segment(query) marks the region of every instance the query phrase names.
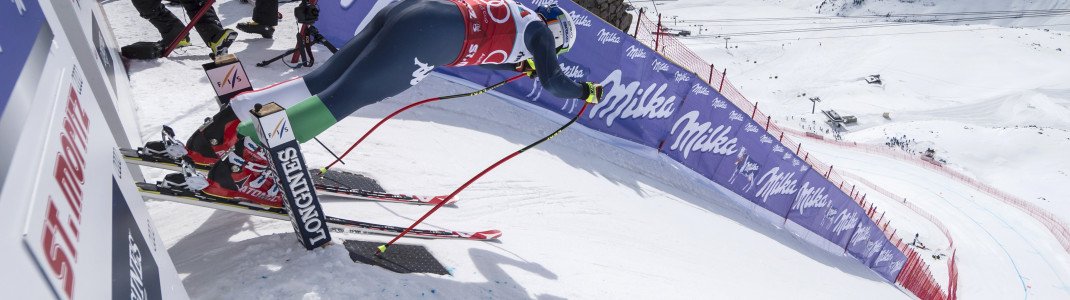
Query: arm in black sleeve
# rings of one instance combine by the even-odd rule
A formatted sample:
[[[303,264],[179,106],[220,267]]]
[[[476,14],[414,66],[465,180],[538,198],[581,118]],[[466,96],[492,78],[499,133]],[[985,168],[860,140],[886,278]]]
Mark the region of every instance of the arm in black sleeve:
[[[549,29],[542,22],[534,22],[529,24],[525,34],[525,43],[528,49],[531,53],[534,61],[536,72],[543,87],[551,92],[555,96],[566,99],[573,98],[584,98],[587,90],[584,85],[573,80],[565,75],[561,69],[557,58],[556,47],[553,36]]]

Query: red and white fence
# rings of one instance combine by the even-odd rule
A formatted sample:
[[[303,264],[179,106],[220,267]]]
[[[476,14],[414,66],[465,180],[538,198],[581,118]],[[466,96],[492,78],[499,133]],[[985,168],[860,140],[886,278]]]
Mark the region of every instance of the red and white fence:
[[[770,116],[766,115],[758,109],[757,104],[750,101],[730,82],[726,80],[727,69],[717,70],[714,65],[707,62],[672,35],[665,34],[661,29],[661,22],[651,20],[640,10],[632,36],[675,63],[689,70],[713,86],[718,88],[718,92],[742,110],[751,112],[751,118],[764,126],[771,135],[779,137],[780,142],[786,147],[795,151],[798,156],[803,158],[814,170],[822,171],[827,179],[834,183],[838,183],[839,188],[858,203],[885,234],[908,258],[906,263],[896,279],[897,284],[921,299],[956,299],[957,283],[957,270],[954,253],[948,263],[950,277],[946,290],[941,288],[932,275],[928,266],[918,253],[904,243],[901,238],[896,236],[894,228],[889,227],[890,221],[883,218],[883,214],[871,203],[864,201],[864,196],[852,186],[847,184],[843,177],[830,166],[819,161],[803,149],[800,144],[785,136],[790,131],[772,123]],[[1068,239],[1070,231],[1066,231]]]

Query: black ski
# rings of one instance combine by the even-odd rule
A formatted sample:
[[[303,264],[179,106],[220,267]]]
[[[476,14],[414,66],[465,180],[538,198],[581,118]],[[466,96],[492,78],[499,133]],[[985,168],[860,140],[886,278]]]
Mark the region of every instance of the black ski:
[[[356,187],[347,183],[351,181],[349,177],[360,176],[348,172],[329,170],[326,174],[319,170],[310,170],[318,193],[343,198],[359,200],[400,203],[422,205],[436,205],[447,197],[441,195],[433,196],[413,195],[389,193],[366,188]],[[131,164],[164,169],[178,172],[182,171],[181,162],[164,155],[154,155],[140,149],[119,148],[126,161]],[[199,171],[206,171],[207,166],[194,165]],[[456,197],[446,204],[452,204],[457,201]]]
[[[290,220],[285,208],[277,207],[271,207],[230,199],[211,196],[200,192],[164,187],[152,183],[138,182],[137,185],[143,197],[216,209],[281,220]],[[396,235],[406,229],[402,227],[378,224],[327,216],[326,219],[332,232],[337,233]],[[495,240],[502,235],[499,230],[489,230],[474,232],[468,232],[441,230],[413,229],[408,235],[420,238],[437,239]]]

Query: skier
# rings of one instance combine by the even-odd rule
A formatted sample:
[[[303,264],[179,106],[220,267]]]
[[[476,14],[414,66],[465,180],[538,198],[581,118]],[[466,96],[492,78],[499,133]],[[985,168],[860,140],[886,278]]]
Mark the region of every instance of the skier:
[[[281,197],[270,170],[265,151],[257,145],[250,121],[254,118],[249,111],[257,104],[276,103],[287,109],[293,131],[299,142],[307,141],[358,109],[398,94],[421,81],[436,66],[458,67],[480,65],[497,70],[514,70],[539,79],[545,89],[560,98],[578,98],[594,104],[602,97],[602,87],[597,83],[572,81],[561,70],[556,56],[567,52],[576,42],[576,28],[568,13],[556,5],[539,6],[535,11],[511,1],[451,0],[401,0],[390,4],[375,15],[365,28],[321,66],[304,76],[277,83],[266,88],[238,95],[218,113],[206,121],[185,143],[185,149],[169,149],[177,145],[158,142],[147,144],[145,149],[160,154],[188,153],[189,159],[200,166],[212,166],[206,183],[190,184],[178,174],[169,175],[163,183],[198,190],[217,197],[242,199],[270,206],[281,206]]]
[[[257,0],[254,4],[251,21],[239,23],[235,26],[239,30],[248,33],[258,34],[267,39],[272,39],[275,31],[275,27],[278,23],[280,16],[278,10],[279,0]],[[316,7],[309,5],[308,1],[303,1],[296,10],[306,10],[313,9]]]
[[[179,35],[185,26],[176,16],[164,6],[161,0],[131,0],[134,6],[142,18],[148,20],[159,32],[162,38],[158,43],[160,48],[167,48]],[[213,56],[227,52],[229,47],[237,37],[237,31],[223,28],[213,8],[209,8],[194,26],[197,31],[209,47]],[[201,0],[179,0],[189,15],[194,17],[205,3]],[[190,46],[189,37],[185,36],[176,47]]]

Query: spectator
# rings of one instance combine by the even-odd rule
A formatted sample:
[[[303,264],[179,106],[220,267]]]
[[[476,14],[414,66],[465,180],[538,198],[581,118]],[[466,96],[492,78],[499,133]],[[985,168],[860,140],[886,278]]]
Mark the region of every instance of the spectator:
[[[164,6],[161,0],[131,0],[141,17],[147,20],[159,31],[162,38],[160,42],[161,48],[167,48],[181,33],[185,26],[176,16]],[[219,54],[226,53],[229,47],[237,37],[237,32],[223,28],[213,8],[209,7],[205,13],[194,26],[197,31],[212,51],[213,56]],[[205,3],[201,0],[177,0],[190,16],[195,16]],[[177,47],[190,45],[188,34],[179,43]]]
[[[257,0],[254,5],[252,17],[252,21],[237,24],[236,28],[244,32],[249,33],[260,34],[263,38],[272,39],[275,27],[278,23],[279,16],[278,7],[279,0]],[[301,4],[305,5],[306,1]]]

